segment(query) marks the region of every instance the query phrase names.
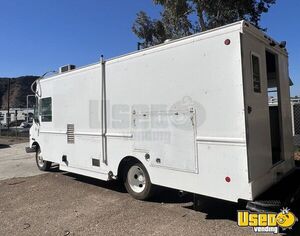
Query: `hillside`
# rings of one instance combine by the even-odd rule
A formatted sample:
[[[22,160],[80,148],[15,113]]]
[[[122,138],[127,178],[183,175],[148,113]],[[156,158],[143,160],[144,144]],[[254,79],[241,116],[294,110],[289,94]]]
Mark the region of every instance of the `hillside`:
[[[10,78],[11,79],[10,106],[12,108],[25,108],[26,106],[26,96],[32,94],[33,94],[30,87],[33,82],[39,77],[35,76],[21,76],[23,77],[14,78]],[[7,109],[8,81],[9,78],[2,78],[0,76],[0,109]]]

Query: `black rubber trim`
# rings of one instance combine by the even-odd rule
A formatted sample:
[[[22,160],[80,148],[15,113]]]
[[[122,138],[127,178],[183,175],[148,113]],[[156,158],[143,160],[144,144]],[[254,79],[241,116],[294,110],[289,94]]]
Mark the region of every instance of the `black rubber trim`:
[[[36,152],[36,148],[34,145],[32,148],[28,147],[25,147],[26,154],[27,153],[35,153]]]

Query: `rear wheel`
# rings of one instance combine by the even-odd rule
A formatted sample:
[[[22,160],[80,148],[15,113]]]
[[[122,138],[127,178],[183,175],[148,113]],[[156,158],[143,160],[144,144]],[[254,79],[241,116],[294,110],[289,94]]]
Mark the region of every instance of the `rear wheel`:
[[[43,160],[43,158],[41,154],[41,151],[39,147],[37,147],[36,152],[36,163],[38,168],[42,171],[46,171],[50,169],[52,163],[48,161]]]
[[[142,163],[136,162],[129,165],[128,165],[124,173],[124,179],[123,177],[125,187],[127,191],[130,195],[136,199],[141,200],[146,200],[150,198],[152,196],[153,192],[153,186],[151,183],[149,175],[146,169]]]

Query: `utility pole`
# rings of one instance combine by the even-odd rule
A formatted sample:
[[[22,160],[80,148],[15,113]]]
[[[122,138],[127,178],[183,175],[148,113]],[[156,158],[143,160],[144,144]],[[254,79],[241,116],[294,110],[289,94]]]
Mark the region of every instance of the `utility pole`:
[[[18,123],[18,117],[17,119],[18,112],[19,111],[15,110],[15,118],[16,124],[15,128],[16,134],[16,138],[18,135],[18,127],[17,129]]]
[[[10,91],[11,83],[11,79],[8,79],[8,89],[7,104],[7,127],[9,131],[10,123]]]

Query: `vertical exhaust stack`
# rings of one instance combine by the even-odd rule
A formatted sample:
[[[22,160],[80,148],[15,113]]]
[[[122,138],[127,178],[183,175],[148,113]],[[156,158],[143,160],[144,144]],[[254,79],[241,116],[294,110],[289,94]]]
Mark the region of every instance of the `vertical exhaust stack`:
[[[66,65],[59,68],[59,73],[63,73],[68,72],[72,70],[76,69],[76,66],[71,64],[67,65]]]

